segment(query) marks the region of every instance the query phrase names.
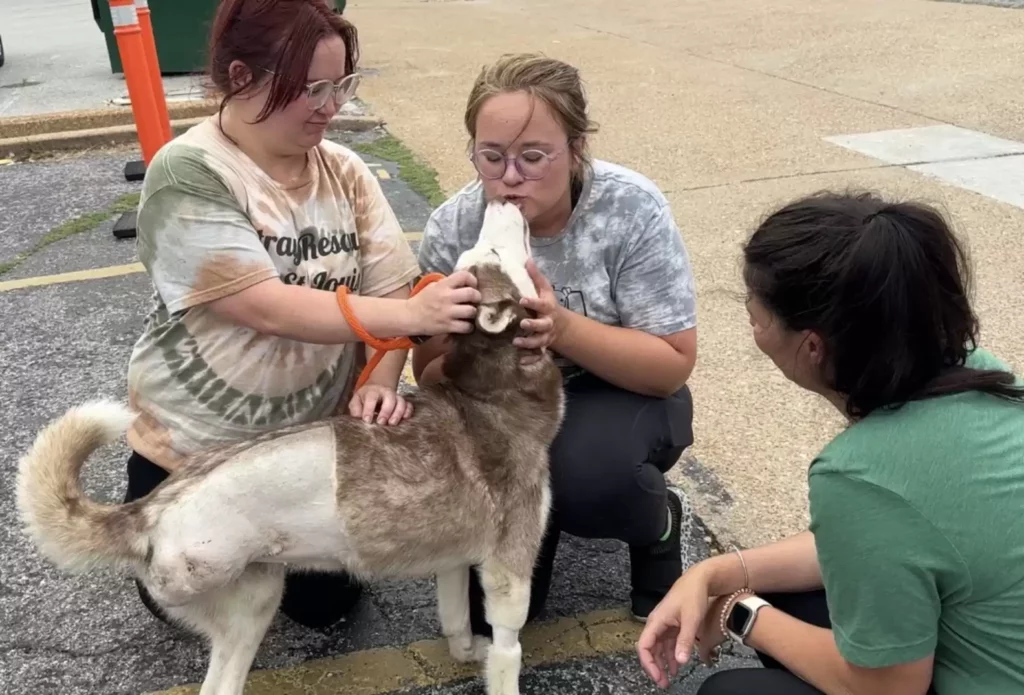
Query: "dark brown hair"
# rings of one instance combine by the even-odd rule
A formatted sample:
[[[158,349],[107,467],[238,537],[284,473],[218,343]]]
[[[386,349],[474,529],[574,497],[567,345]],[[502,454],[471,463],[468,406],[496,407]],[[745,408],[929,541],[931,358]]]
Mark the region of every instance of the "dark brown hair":
[[[790,330],[814,330],[824,342],[830,387],[847,398],[847,414],[857,419],[878,408],[897,407],[911,400],[975,390],[1013,399],[1024,399],[1024,388],[1015,385],[1014,375],[1003,371],[974,369],[964,366],[969,353],[977,346],[978,322],[969,301],[970,274],[966,252],[938,210],[916,202],[888,202],[873,194],[844,194],[825,192],[791,202],[767,217],[744,246],[744,279],[749,291]]]
[[[325,0],[221,0],[212,23],[209,47],[209,78],[223,95],[221,111],[229,99],[262,82],[261,75],[266,74],[272,79],[269,97],[256,122],[260,122],[295,99],[302,93],[314,52],[320,40],[333,35],[341,36],[346,48],[345,76],[355,72],[358,61],[358,38],[356,28],[328,6]],[[248,70],[244,84],[235,87],[230,70],[231,63],[236,60],[242,62]]]

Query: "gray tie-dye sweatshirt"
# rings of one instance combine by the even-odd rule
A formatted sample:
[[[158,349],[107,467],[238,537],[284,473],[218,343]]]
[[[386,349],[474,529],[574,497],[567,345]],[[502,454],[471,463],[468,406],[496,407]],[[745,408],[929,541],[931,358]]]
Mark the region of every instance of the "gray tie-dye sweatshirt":
[[[601,323],[638,329],[661,337],[696,326],[695,286],[688,253],[667,201],[656,185],[644,176],[623,166],[596,159],[584,182],[576,204],[564,230],[554,238],[531,238],[532,253],[540,270],[550,282],[562,305]],[[427,220],[418,258],[423,271],[450,274],[459,255],[476,244],[486,204],[482,183],[475,180],[438,207]],[[560,363],[568,378],[579,371],[562,358]]]

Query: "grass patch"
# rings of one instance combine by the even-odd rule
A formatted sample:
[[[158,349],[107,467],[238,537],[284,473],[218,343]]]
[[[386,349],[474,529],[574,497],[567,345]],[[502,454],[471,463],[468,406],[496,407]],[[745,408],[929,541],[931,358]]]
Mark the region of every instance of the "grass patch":
[[[432,207],[436,207],[446,200],[447,196],[443,193],[438,182],[437,173],[432,167],[422,161],[398,139],[388,134],[378,139],[370,142],[350,144],[351,148],[363,154],[397,163],[399,170],[399,176],[412,190],[426,199]]]
[[[19,254],[9,261],[0,264],[0,276],[11,271],[37,252],[52,244],[76,235],[93,230],[114,215],[136,210],[140,196],[138,192],[122,195],[104,210],[95,212],[87,213],[71,219],[53,228],[46,234],[31,248]]]

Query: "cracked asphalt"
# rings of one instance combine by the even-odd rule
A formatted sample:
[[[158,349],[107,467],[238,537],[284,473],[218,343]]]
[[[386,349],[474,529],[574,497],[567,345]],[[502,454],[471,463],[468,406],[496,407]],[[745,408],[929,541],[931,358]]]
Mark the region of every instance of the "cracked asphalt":
[[[0,418],[6,424],[0,431],[0,635],[0,692],[22,695],[117,695],[161,690],[200,681],[206,667],[206,649],[198,639],[155,620],[140,603],[130,578],[101,571],[79,576],[63,575],[41,559],[22,534],[13,505],[13,478],[18,458],[44,424],[72,405],[101,396],[124,399],[126,363],[151,298],[151,285],[143,273],[0,292]],[[80,214],[106,209],[121,195],[137,190],[139,184],[125,182],[121,170],[130,151],[117,151],[0,167],[0,263],[34,247],[52,227]],[[253,664],[255,669],[281,669],[319,659],[439,637],[432,581],[381,582],[370,589],[348,621],[323,631],[307,630],[278,614]],[[628,599],[628,553],[622,543],[563,537],[545,620],[625,606]],[[633,654],[575,660],[524,670],[524,693],[654,693]],[[34,254],[0,281],[136,262],[134,242],[112,237],[113,217],[94,229],[52,244]],[[85,469],[84,484],[90,496],[109,502],[123,498],[127,449],[122,442],[97,452]],[[389,169],[392,177],[381,182],[409,232],[421,230],[430,206],[404,186],[391,163],[372,162]],[[419,693],[479,693],[479,679],[409,691]],[[708,671],[702,668],[672,690],[677,693],[690,692]],[[688,561],[704,557],[709,550],[698,532]]]

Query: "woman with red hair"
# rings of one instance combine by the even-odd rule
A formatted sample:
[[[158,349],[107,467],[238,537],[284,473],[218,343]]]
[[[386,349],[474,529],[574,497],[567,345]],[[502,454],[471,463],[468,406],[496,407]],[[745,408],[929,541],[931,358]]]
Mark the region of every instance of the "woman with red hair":
[[[140,415],[127,436],[133,451],[127,463],[127,501],[143,497],[163,481],[188,453],[251,439],[271,429],[308,422],[341,411],[382,425],[398,423],[412,412],[396,391],[406,355],[400,350],[386,356],[364,388],[352,390],[365,349],[339,310],[334,290],[348,286],[355,316],[378,338],[469,332],[479,298],[472,275],[457,272],[410,298],[410,282],[420,274],[419,266],[375,177],[356,153],[323,137],[329,122],[359,84],[357,30],[322,0],[222,0],[212,26],[209,75],[223,97],[219,112],[163,147],[147,170],[138,215],[138,253],[154,284],[153,304],[127,368],[129,401]],[[361,588],[342,573],[304,573],[289,576],[281,609],[300,623],[314,627],[331,625],[349,611]],[[143,601],[157,616],[167,618],[139,586]]]

